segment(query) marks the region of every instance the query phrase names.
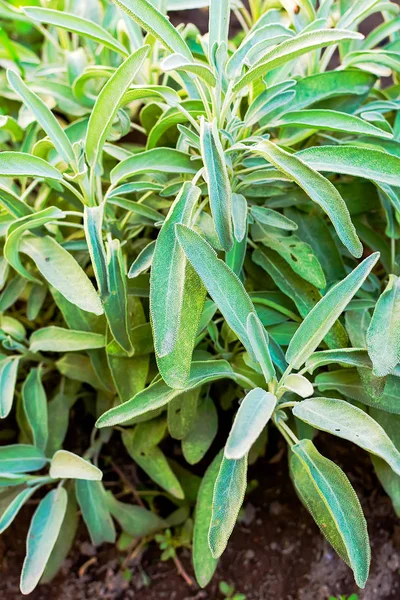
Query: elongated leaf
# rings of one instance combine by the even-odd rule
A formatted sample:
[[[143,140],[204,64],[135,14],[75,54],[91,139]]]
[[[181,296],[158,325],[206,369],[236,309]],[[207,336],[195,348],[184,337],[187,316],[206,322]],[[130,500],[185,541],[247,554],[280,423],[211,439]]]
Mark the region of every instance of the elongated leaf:
[[[88,529],[92,543],[96,546],[106,542],[115,543],[116,533],[107,503],[107,496],[101,481],[76,480],[76,494],[78,502],[82,512],[82,516]]]
[[[219,45],[222,43],[228,44],[229,23],[230,19],[230,0],[210,0],[209,17],[209,55],[211,56],[215,44]]]
[[[40,368],[32,368],[22,387],[22,395],[24,408],[28,423],[31,429],[35,446],[44,451],[47,445],[48,435],[47,404],[47,397],[41,379],[41,372]]]
[[[38,448],[34,446],[26,444],[12,444],[14,445],[2,446],[0,448],[0,472],[5,473],[22,473],[40,470],[46,463],[46,459],[42,451]]]
[[[98,97],[90,117],[87,131],[85,148],[89,164],[93,166],[100,158],[103,146],[110,131],[115,117],[124,96],[137,73],[140,69],[149,51],[149,46],[143,46],[127,58],[107,82],[102,89]]]
[[[126,56],[128,53],[125,47],[106,30],[95,22],[74,14],[71,14],[62,10],[54,10],[46,8],[36,7],[24,7],[24,13],[31,18],[43,23],[55,26],[67,30],[95,41],[118,53]]]
[[[343,199],[332,183],[310,167],[297,156],[292,155],[280,148],[275,144],[266,140],[256,145],[251,150],[264,157],[303,189],[310,198],[322,207],[331,220],[341,240],[354,256],[360,257],[362,253],[362,247],[350,218],[349,212]]]
[[[63,521],[67,505],[67,493],[64,488],[60,487],[49,492],[40,503],[33,516],[29,530],[27,540],[27,554],[22,568],[20,588],[23,594],[27,594],[31,593],[39,582],[56,541]]]
[[[216,87],[216,80],[215,76],[210,68],[204,64],[192,62],[184,56],[180,54],[172,54],[164,59],[160,65],[161,69],[166,72],[172,71],[174,70],[192,74],[201,79],[208,85],[211,87]]]
[[[166,405],[174,398],[181,393],[195,388],[208,382],[228,377],[234,378],[233,370],[227,362],[223,360],[214,360],[202,362],[193,362],[190,377],[187,385],[185,389],[179,390],[168,387],[164,381],[157,381],[153,383],[129,401],[106,412],[99,418],[96,424],[97,427],[105,427],[125,422],[135,417],[142,415]]]
[[[25,236],[20,246],[20,250],[30,256],[45,279],[68,300],[83,310],[89,312],[99,315],[103,313],[104,311],[99,298],[91,282],[85,273],[69,252],[64,249],[50,236],[46,236],[41,238],[32,236]]]
[[[0,203],[2,207],[9,213],[15,217],[18,218],[32,214],[33,210],[18,197],[13,191],[9,189],[0,183]]]
[[[400,164],[400,158],[386,152],[372,148],[352,146],[327,146],[314,147],[300,151],[295,155],[316,171],[340,173],[361,177],[389,185],[400,186],[400,178],[399,174]]]
[[[288,375],[283,379],[283,383],[279,387],[280,391],[285,390],[289,391],[298,395],[302,397],[302,398],[306,398],[313,395],[314,391],[313,385],[308,379],[301,375],[292,373]]]
[[[214,220],[216,231],[222,247],[227,251],[231,248],[233,243],[232,232],[232,193],[222,146],[215,120],[212,124],[202,119],[200,129],[200,139],[202,156],[207,178],[208,192],[211,210]]]
[[[32,155],[24,152],[13,152],[5,151],[0,153],[0,177],[26,177],[41,178],[62,181],[62,174],[54,167],[41,158]]]
[[[189,464],[196,464],[201,460],[209,449],[217,433],[218,427],[218,415],[214,403],[208,395],[203,402],[197,408],[197,414],[193,424],[192,428],[186,437],[182,441],[182,452],[185,459]]]
[[[129,177],[145,172],[176,173],[180,174],[183,173],[195,174],[202,164],[198,161],[192,161],[189,155],[174,149],[166,148],[153,148],[153,149],[136,154],[121,161],[111,172],[111,182],[114,186],[119,182]]]
[[[362,348],[347,348],[343,349],[322,351],[313,353],[307,360],[306,363],[307,370],[312,374],[316,368],[333,363],[341,363],[352,366],[372,368],[372,364],[367,352],[367,351]]]
[[[200,189],[190,183],[186,182],[172,205],[167,217],[157,239],[152,265],[150,281],[150,302],[155,349],[158,356],[162,357],[171,352],[176,343],[182,311],[185,282],[186,264],[187,260],[185,254],[176,238],[175,229],[175,223],[190,225],[194,210],[201,193]]]
[[[8,357],[0,361],[0,418],[4,418],[7,417],[11,410],[14,396],[19,360],[17,357]]]
[[[277,400],[275,395],[260,388],[255,388],[249,392],[243,400],[237,413],[225,447],[224,456],[228,459],[241,459],[246,456],[273,414]]]
[[[71,144],[65,132],[62,128],[53,114],[39,97],[35,93],[30,90],[17,73],[11,70],[7,70],[7,76],[9,83],[14,90],[21,98],[24,103],[32,112],[42,127],[53,143],[58,152],[64,161],[72,165],[75,163],[75,155]]]
[[[149,0],[114,0],[117,5],[123,10],[141,27],[153,35],[164,46],[172,52],[180,53],[192,60],[192,55],[186,43],[178,32],[163,14],[157,10]]]
[[[367,334],[368,353],[372,361],[373,365],[374,374],[378,376],[384,376],[389,374],[400,361],[400,278],[390,274],[388,285],[378,300]]]
[[[115,239],[108,242],[108,262],[107,267],[110,292],[103,301],[106,315],[112,333],[115,339],[124,350],[129,353],[133,351],[128,329],[128,307],[125,269],[119,240]]]
[[[222,260],[218,259],[214,250],[201,236],[183,225],[176,225],[177,237],[190,262],[202,280],[208,292],[217,305],[230,327],[237,335],[253,358],[255,357],[247,331],[247,320],[249,313],[254,312],[254,307],[243,285],[237,277]]]
[[[275,48],[265,54],[261,60],[236,82],[233,88],[233,92],[237,92],[247,85],[279,66],[308,52],[346,40],[357,39],[362,39],[361,35],[355,32],[348,31],[337,29],[321,29],[319,30],[302,33],[280,44]]]
[[[293,408],[293,414],[300,419],[318,429],[329,432],[337,436],[351,441],[362,448],[384,459],[391,467],[395,473],[400,474],[400,453],[381,426],[370,416],[362,410],[342,400],[329,398],[312,398],[301,402]]]
[[[193,549],[192,553],[193,559],[193,564],[197,581],[202,588],[206,587],[211,580],[217,566],[217,560],[212,556],[208,542],[208,533],[211,521],[213,496],[214,487],[219,471],[223,455],[222,450],[215,458],[207,470],[202,480],[198,493],[195,512],[195,517],[193,535]]]
[[[135,278],[143,272],[147,271],[152,264],[155,250],[156,241],[152,241],[144,247],[137,257],[131,265],[128,272],[128,278]]]
[[[282,230],[293,231],[298,229],[297,224],[293,221],[280,213],[272,209],[264,207],[258,206],[252,206],[251,209],[251,213],[254,218],[260,223],[266,224],[271,227],[275,227]]]
[[[49,473],[50,477],[63,479],[66,478],[90,480],[102,480],[102,471],[83,458],[71,452],[64,450],[59,450],[54,455],[51,461]]]
[[[392,138],[392,134],[386,132],[379,128],[356,116],[332,110],[320,109],[303,110],[299,111],[287,112],[284,116],[279,118],[279,121],[274,123],[274,126],[288,125],[293,126],[345,132],[345,133],[387,138]]]
[[[105,336],[100,334],[83,331],[76,331],[54,326],[51,326],[37,330],[33,333],[30,339],[30,350],[33,352],[43,351],[62,352],[76,351],[88,349],[101,348],[105,346]]]
[[[299,496],[312,515],[324,535],[342,559],[352,568],[357,585],[363,588],[368,578],[370,559],[370,549],[366,522],[358,499],[348,479],[338,466],[319,454],[312,441],[308,440],[302,440],[293,446],[290,462],[293,481]]]
[[[107,258],[102,236],[102,228],[105,204],[105,203],[95,207],[84,207],[84,224],[85,234],[91,260],[95,274],[98,287],[101,297],[105,297],[109,294],[109,290],[110,285],[107,264]]]
[[[295,368],[299,368],[315,350],[348,303],[363,283],[376,263],[379,257],[379,253],[375,253],[367,258],[342,281],[329,290],[307,316],[293,337],[288,348],[286,355],[286,360]]]
[[[268,345],[268,335],[256,313],[252,312],[248,316],[246,324],[247,331],[252,348],[258,362],[261,367],[266,383],[269,383],[275,376],[275,370],[271,358]],[[233,459],[238,457],[229,457]]]
[[[40,486],[34,486],[21,490],[15,497],[14,492],[12,498],[9,504],[1,514],[0,519],[0,533],[3,533],[9,526],[13,521],[19,512],[22,507],[26,502],[37,490]]]
[[[141,506],[131,505],[124,502],[119,502],[109,491],[107,494],[107,502],[111,513],[121,526],[124,532],[133,537],[143,537],[154,533],[166,527],[167,523],[156,514]]]
[[[56,207],[48,207],[48,208],[26,216],[19,219],[11,225],[8,229],[6,242],[4,248],[4,255],[10,265],[22,276],[38,284],[42,283],[29,273],[22,264],[19,255],[19,251],[20,243],[25,232],[34,229],[38,228],[54,220],[64,218],[65,214]]]
[[[237,519],[245,495],[247,480],[247,456],[237,460],[231,460],[223,457],[217,479],[215,483],[212,506],[212,514],[208,537],[209,545],[213,558],[219,558],[225,549]]]

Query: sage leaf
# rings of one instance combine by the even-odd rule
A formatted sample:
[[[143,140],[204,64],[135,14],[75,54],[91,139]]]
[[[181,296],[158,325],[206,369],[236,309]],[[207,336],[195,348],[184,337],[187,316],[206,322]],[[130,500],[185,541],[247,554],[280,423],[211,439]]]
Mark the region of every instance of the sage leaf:
[[[247,482],[247,456],[238,460],[230,459],[223,457],[215,484],[214,489],[212,505],[212,514],[208,536],[208,540],[211,553],[214,558],[219,558],[224,551],[235,524],[244,499]]]
[[[277,400],[275,395],[260,388],[255,388],[246,395],[241,404],[237,413],[225,447],[224,454],[225,458],[239,460],[246,456],[266,425],[270,419],[276,406]]]
[[[198,274],[211,297],[215,302],[232,330],[237,334],[251,356],[255,358],[247,331],[247,319],[249,314],[254,311],[254,307],[243,285],[237,277],[222,260],[218,259],[216,253],[208,243],[198,234],[183,225],[176,224],[176,232],[179,242],[183,248],[188,259]]]
[[[367,332],[367,339],[368,353],[372,361],[374,374],[381,377],[389,374],[400,361],[400,278],[393,275],[389,275],[389,283],[377,302],[371,322]]]
[[[214,221],[217,234],[220,242],[225,251],[229,251],[233,244],[232,231],[232,193],[225,160],[222,146],[217,127],[216,122],[208,123],[202,117],[200,127],[200,137],[201,151],[206,174],[210,206]]]
[[[27,473],[33,471],[40,470],[46,463],[46,459],[42,451],[38,448],[32,445],[24,444],[11,444],[13,445],[1,446],[0,449],[0,472],[5,473]]]
[[[128,57],[120,66],[106,83],[102,89],[97,99],[89,120],[87,131],[85,149],[89,164],[93,167],[100,158],[103,147],[112,125],[113,121],[123,99],[125,94],[148,54],[149,46],[143,46]]]
[[[101,334],[83,331],[76,331],[54,326],[51,326],[37,330],[30,337],[30,350],[33,352],[41,352],[45,351],[56,352],[66,352],[100,348],[105,347],[105,336]]]
[[[107,495],[101,482],[81,479],[77,479],[75,484],[76,488],[76,497],[81,510],[83,519],[87,527],[92,543],[96,546],[106,542],[114,543],[116,538],[116,532],[107,503]]]
[[[67,493],[64,488],[60,487],[49,492],[41,501],[33,516],[27,538],[27,553],[22,569],[20,586],[21,592],[25,595],[31,593],[39,582],[56,541],[63,521],[67,505]]]
[[[258,362],[262,370],[266,383],[269,383],[275,376],[275,370],[271,358],[268,345],[268,335],[256,313],[252,311],[248,316],[246,324],[246,328],[253,351]]]
[[[329,398],[313,398],[302,401],[293,408],[293,414],[298,418],[318,429],[329,432],[337,436],[351,441],[365,450],[385,460],[396,474],[400,475],[400,453],[381,426],[370,416],[362,410],[342,400]]]
[[[217,567],[217,559],[212,556],[208,542],[208,533],[211,521],[213,494],[215,484],[223,457],[222,450],[215,458],[207,470],[202,480],[198,493],[195,511],[195,516],[193,534],[193,564],[198,584],[203,588],[206,587],[211,580]]]
[[[293,337],[286,353],[286,360],[295,368],[299,368],[315,350],[341,313],[363,283],[376,263],[379,257],[379,253],[375,253],[368,257],[343,280],[330,289],[327,293],[309,313]]]
[[[338,236],[351,253],[356,257],[360,257],[362,253],[362,246],[357,236],[355,228],[351,221],[347,206],[337,190],[332,183],[303,161],[299,155],[293,156],[266,139],[252,148],[254,152],[264,157],[303,189],[309,197],[319,205],[328,215],[337,232]]]
[[[23,404],[27,419],[29,425],[33,435],[34,445],[43,451],[46,449],[48,437],[47,399],[41,378],[41,368],[32,368],[29,373],[22,387],[22,392]]]
[[[11,410],[13,402],[17,377],[19,358],[17,357],[8,357],[0,360],[0,418],[4,419],[8,416]]]
[[[102,471],[83,458],[71,452],[64,450],[58,450],[51,459],[49,473],[50,477],[63,479],[66,478],[90,480],[102,480]]]
[[[370,561],[370,551],[366,521],[358,499],[348,479],[341,469],[331,461],[319,454],[312,441],[304,439],[292,446],[290,462],[292,478],[297,492],[324,535],[342,559],[352,568],[356,582],[359,587],[364,588],[368,577]]]

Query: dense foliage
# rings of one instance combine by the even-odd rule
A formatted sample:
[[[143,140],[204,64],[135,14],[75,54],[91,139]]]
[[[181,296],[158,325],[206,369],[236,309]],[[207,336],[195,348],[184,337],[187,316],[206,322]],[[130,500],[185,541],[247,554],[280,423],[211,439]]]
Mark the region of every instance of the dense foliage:
[[[21,576],[21,592],[30,593],[40,581],[50,581],[72,546],[80,510],[94,545],[116,540],[116,522],[121,529],[120,546],[155,535],[167,559],[175,556],[175,547],[192,543],[194,569],[200,586],[208,584],[231,534],[245,495],[248,463],[263,460],[270,427],[276,427],[288,444],[290,474],[299,496],[335,550],[353,570],[356,583],[363,588],[368,577],[370,551],[365,520],[352,484],[338,466],[320,454],[312,439],[318,429],[350,441],[370,453],[376,473],[400,515],[400,291],[398,241],[400,234],[400,85],[400,19],[395,2],[375,0],[250,0],[248,8],[232,0],[211,0],[208,34],[202,36],[193,24],[173,26],[164,13],[169,10],[207,6],[207,0],[61,0],[20,2],[0,0],[0,95],[0,187],[1,283],[0,438],[0,532],[5,530],[32,495],[38,502],[27,537],[27,553]],[[118,444],[155,485],[134,490],[133,504],[118,499],[109,485],[111,445]],[[365,37],[357,31],[366,19],[378,12],[382,23]],[[241,31],[228,41],[230,15]],[[161,509],[159,495],[169,499]]]

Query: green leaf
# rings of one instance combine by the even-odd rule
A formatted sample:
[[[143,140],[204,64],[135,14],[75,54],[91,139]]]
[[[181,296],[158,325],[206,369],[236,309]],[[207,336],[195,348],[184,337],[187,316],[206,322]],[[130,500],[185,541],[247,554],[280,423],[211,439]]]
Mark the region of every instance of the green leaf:
[[[359,587],[364,588],[368,576],[370,561],[370,550],[366,523],[361,506],[349,480],[337,465],[319,454],[312,441],[304,439],[292,446],[290,462],[292,478],[296,489],[301,499],[312,515],[324,535],[342,559],[352,568],[356,582]]]
[[[344,349],[320,351],[313,353],[306,361],[306,367],[308,372],[312,374],[314,370],[322,366],[333,363],[339,363],[359,367],[372,368],[371,360],[369,359],[367,351],[362,348],[342,348]]]
[[[41,237],[25,236],[20,246],[20,251],[30,256],[45,279],[69,301],[85,311],[99,315],[104,312],[100,299],[88,277],[70,253],[57,243],[54,239],[49,236]]]
[[[218,475],[215,483],[212,506],[212,514],[208,537],[209,545],[213,558],[219,558],[224,551],[237,519],[245,494],[247,482],[247,455],[239,460],[231,460],[223,457]]]
[[[293,408],[293,413],[296,417],[318,429],[329,432],[337,436],[351,441],[365,450],[382,458],[389,464],[395,473],[400,474],[400,453],[381,426],[370,416],[364,411],[342,400],[329,398],[313,398],[302,401]]]
[[[97,546],[105,542],[114,543],[116,538],[116,532],[107,503],[107,496],[101,481],[76,480],[76,494],[79,505],[93,545]]]
[[[263,56],[261,60],[239,79],[233,87],[233,93],[237,92],[254,81],[262,77],[272,70],[294,59],[298,59],[300,56],[313,50],[335,44],[341,41],[354,39],[356,40],[363,39],[360,33],[337,29],[321,29],[316,31],[304,32],[278,45]]]
[[[234,376],[232,369],[227,361],[221,360],[202,361],[193,362],[190,377],[187,385],[185,389],[179,390],[168,387],[164,381],[160,380],[154,382],[144,390],[127,402],[108,411],[99,418],[96,424],[97,427],[105,427],[126,422],[133,418],[164,406],[181,393],[197,387],[211,381]]]
[[[209,86],[213,88],[216,87],[216,80],[215,76],[210,68],[204,64],[192,62],[186,57],[181,54],[173,54],[168,56],[161,62],[160,67],[164,72],[175,71],[180,71],[194,75],[205,82]]]
[[[157,10],[149,0],[114,0],[115,3],[123,10],[141,27],[150,33],[165,47],[172,52],[180,53],[189,59],[192,59],[192,55],[186,43],[178,32],[164,15]]]
[[[102,236],[102,229],[105,205],[104,201],[101,205],[93,207],[84,206],[84,230],[90,256],[98,287],[101,297],[106,297],[109,293],[109,278],[107,264],[107,259]]]
[[[301,315],[304,319],[322,297],[318,289],[298,276],[287,264],[280,256],[273,252],[258,249],[253,254],[253,261],[267,271],[281,291],[293,300]],[[346,331],[340,322],[336,321],[332,328],[325,336],[325,341],[330,348],[336,348],[346,346],[348,342],[348,337]]]
[[[246,456],[266,425],[270,419],[276,406],[277,400],[275,395],[260,388],[255,388],[248,393],[243,400],[235,417],[235,419],[226,444],[224,454],[225,458],[239,460]]]
[[[209,36],[208,42],[209,48],[209,55],[211,56],[214,49],[214,43],[218,46],[222,43],[228,44],[228,39],[230,16],[230,0],[210,0],[209,15],[209,28],[208,26]]]
[[[44,452],[47,446],[48,434],[47,405],[47,397],[41,379],[41,368],[32,368],[29,373],[22,387],[22,392],[23,404],[28,423],[32,432],[35,446]]]
[[[24,152],[15,152],[5,151],[0,153],[0,177],[27,177],[40,178],[59,181],[62,181],[62,174],[54,167],[42,159]]]
[[[132,430],[125,430],[122,435],[123,442],[129,454],[133,459],[147,474],[152,480],[176,498],[180,499],[184,499],[185,495],[180,483],[170,466],[167,459],[164,454],[157,445],[151,445],[149,441],[151,438],[151,429],[154,423],[151,421],[137,425],[132,435]],[[146,438],[145,443],[141,443],[141,438]]]
[[[19,361],[19,357],[8,357],[0,361],[0,418],[4,418],[8,416],[11,410],[14,396]]]
[[[88,349],[101,348],[105,346],[105,336],[100,334],[83,331],[76,331],[54,326],[49,326],[35,331],[31,336],[30,341],[30,350],[33,352],[45,351],[56,352],[64,352],[85,350]]]
[[[366,147],[348,146],[333,146],[325,145],[318,147],[313,147],[299,152],[295,155],[298,157],[310,167],[318,171],[338,173],[361,177],[389,185],[400,186],[400,178],[399,174],[400,164],[400,158],[381,150]]]
[[[183,440],[189,433],[194,425],[197,413],[198,397],[199,399],[200,388],[197,388],[188,392],[181,394],[172,400],[168,405],[168,429],[170,434],[174,439]]]
[[[389,374],[400,361],[400,278],[393,275],[389,275],[389,281],[387,286],[378,300],[367,334],[368,353],[372,361],[374,375],[382,377]]]
[[[213,496],[214,487],[219,471],[223,455],[222,450],[215,458],[207,470],[202,480],[198,493],[195,512],[193,535],[193,540],[192,559],[197,581],[202,588],[206,587],[211,580],[216,569],[218,561],[212,556],[208,542],[208,534],[211,521]]]
[[[122,160],[110,173],[111,181],[114,186],[121,181],[129,177],[143,173],[149,172],[154,173],[171,173],[184,174],[182,173],[195,174],[198,170],[200,166],[199,161],[192,161],[190,155],[180,151],[170,148],[153,148],[153,149],[145,151]]]
[[[144,247],[137,257],[131,265],[128,272],[128,278],[134,278],[146,271],[151,267],[153,260],[156,243],[156,241],[152,241]]]
[[[106,83],[98,96],[90,117],[87,130],[85,149],[89,164],[93,166],[100,160],[103,146],[110,131],[114,120],[125,94],[137,73],[141,68],[149,52],[149,46],[143,46],[128,57],[118,68]]]
[[[119,523],[123,531],[135,538],[144,537],[152,534],[166,527],[167,523],[156,514],[141,506],[132,505],[118,501],[110,492],[107,492],[107,500],[108,506],[112,515]]]
[[[21,592],[25,595],[31,593],[39,582],[56,541],[65,515],[67,504],[67,493],[64,488],[60,487],[49,492],[40,503],[33,516],[29,530],[27,540],[27,554],[22,569],[20,586]]]
[[[235,239],[239,243],[243,241],[246,235],[247,231],[247,203],[246,199],[242,194],[232,193],[232,215],[234,234]]]
[[[68,502],[62,525],[56,542],[54,546],[40,582],[41,583],[49,583],[58,573],[64,561],[67,557],[70,551],[75,538],[79,522],[79,515],[74,491],[68,488]]]
[[[200,404],[197,408],[197,413],[190,431],[186,437],[182,441],[182,452],[185,459],[189,464],[197,464],[204,456],[209,449],[218,431],[218,414],[213,401],[208,395]]]
[[[335,228],[340,239],[354,256],[360,257],[362,253],[362,245],[358,238],[347,207],[343,199],[331,182],[321,175],[302,160],[299,154],[295,156],[287,152],[271,142],[266,140],[253,147],[251,151],[261,155],[303,189],[310,198],[320,206],[327,213]]]
[[[71,14],[62,10],[54,10],[46,8],[36,7],[31,6],[24,8],[25,14],[31,18],[37,21],[67,30],[92,40],[118,53],[126,56],[128,53],[125,47],[105,29],[95,22],[77,15]]]
[[[18,218],[26,216],[33,213],[32,208],[26,204],[10,189],[9,189],[0,183],[0,203],[2,207],[10,214],[18,219]]]
[[[132,345],[128,331],[129,327],[128,306],[125,268],[122,255],[121,246],[119,240],[115,239],[108,242],[108,261],[107,265],[109,286],[109,293],[103,300],[105,311],[110,328],[113,335],[118,344],[128,353],[133,353]]]
[[[10,501],[6,507],[4,511],[1,512],[0,519],[0,534],[4,532],[14,520],[20,510],[27,501],[39,488],[39,486],[34,486],[21,490],[23,491],[17,491],[21,488],[16,488],[18,489],[9,493]],[[1,499],[3,503],[3,496]]]
[[[302,397],[302,398],[306,398],[313,395],[314,391],[313,385],[308,379],[303,376],[299,374],[289,374],[284,377],[283,381],[279,387],[279,395],[284,391],[288,391],[296,394]]]
[[[333,110],[321,109],[316,109],[304,110],[298,111],[291,111],[280,117],[278,121],[274,123],[274,127],[287,125],[322,130],[346,132],[346,134],[363,135],[386,138],[393,138],[392,134],[386,132],[379,128],[356,116]]]
[[[8,229],[6,242],[4,248],[4,256],[10,265],[22,276],[29,280],[40,284],[41,282],[34,277],[25,269],[20,260],[19,255],[20,244],[25,232],[34,229],[39,228],[44,225],[51,222],[66,217],[64,212],[55,207],[48,207],[48,208],[26,216],[22,217],[14,222]]]
[[[211,123],[206,122],[202,117],[200,127],[200,134],[201,152],[205,170],[211,211],[214,221],[217,234],[220,242],[225,251],[229,251],[233,244],[232,231],[232,193],[223,149],[215,120]]]
[[[253,217],[260,223],[266,224],[266,225],[287,231],[293,231],[298,229],[298,225],[293,221],[280,213],[272,209],[261,206],[252,206],[250,210]]]
[[[307,316],[293,337],[286,353],[286,359],[294,368],[298,369],[315,350],[342,312],[346,306],[364,282],[367,277],[379,258],[379,253],[375,253],[368,257],[343,280],[329,290]]]
[[[155,350],[158,357],[163,357],[172,351],[176,343],[181,319],[186,280],[186,266],[187,260],[184,252],[179,244],[175,234],[175,223],[190,225],[196,205],[201,193],[200,189],[187,181],[182,187],[172,206],[157,238],[151,270],[150,283],[150,303]],[[200,316],[195,314],[190,317],[199,320]],[[195,336],[197,329],[197,324],[195,324]],[[168,372],[166,379],[168,384]]]
[[[46,459],[42,451],[38,448],[34,446],[26,444],[12,444],[14,445],[2,446],[0,448],[0,473],[21,473],[30,472],[42,469],[46,463]]]
[[[10,69],[7,72],[7,78],[9,83],[12,88],[21,98],[24,103],[32,112],[43,129],[49,137],[63,160],[70,165],[75,165],[75,156],[72,145],[63,129],[53,114],[40,98],[33,92],[29,88],[23,81],[19,75]]]
[[[98,481],[102,479],[102,471],[83,458],[71,452],[64,450],[58,450],[51,459],[49,476],[56,479],[73,479],[94,480]]]
[[[268,335],[256,313],[252,311],[248,316],[246,324],[247,333],[256,359],[262,370],[266,383],[269,383],[275,376],[275,370],[271,358],[268,345],[269,342]]]
[[[243,285],[237,277],[222,260],[218,259],[214,250],[201,236],[183,225],[175,225],[178,239],[185,252],[188,259],[202,280],[208,292],[219,308],[229,326],[238,336],[249,353],[255,358],[247,331],[247,320],[249,313],[254,312],[254,307]]]

